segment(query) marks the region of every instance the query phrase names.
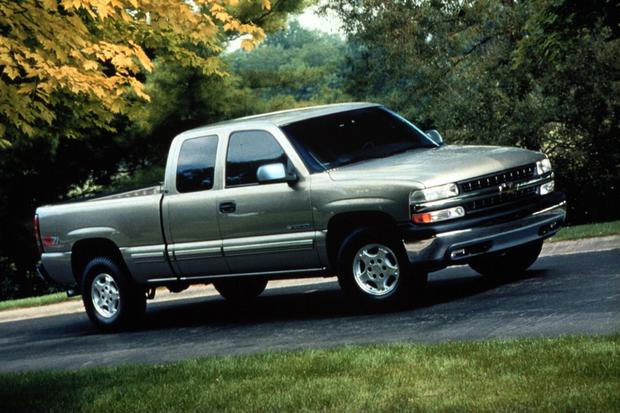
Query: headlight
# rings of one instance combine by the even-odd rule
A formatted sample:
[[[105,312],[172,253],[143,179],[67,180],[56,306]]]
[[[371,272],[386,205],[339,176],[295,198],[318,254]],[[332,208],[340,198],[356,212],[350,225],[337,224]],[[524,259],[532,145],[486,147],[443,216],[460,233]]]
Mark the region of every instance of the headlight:
[[[444,185],[433,187],[422,190],[415,191],[410,194],[410,204],[428,202],[452,197],[457,196],[459,192],[457,185],[453,183]]]
[[[555,188],[554,181],[552,180],[544,184],[539,187],[539,194],[542,195],[546,195],[554,191]]]
[[[544,159],[536,163],[537,169],[537,174],[539,175],[543,175],[547,173],[552,171],[551,161],[547,158]]]

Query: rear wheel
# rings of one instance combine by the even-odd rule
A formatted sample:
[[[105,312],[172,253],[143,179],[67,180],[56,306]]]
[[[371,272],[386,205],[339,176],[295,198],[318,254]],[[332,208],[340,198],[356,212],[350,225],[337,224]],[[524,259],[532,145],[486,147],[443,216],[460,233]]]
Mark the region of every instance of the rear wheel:
[[[225,280],[214,281],[213,284],[218,293],[228,300],[236,302],[244,302],[251,301],[262,293],[265,289],[268,281],[263,279],[237,279],[233,278]]]
[[[82,298],[88,316],[95,326],[104,331],[114,331],[128,326],[139,319],[145,311],[146,301],[145,291],[133,284],[128,275],[117,263],[107,257],[98,257],[91,260],[85,268],[82,279]]]
[[[540,240],[512,248],[496,253],[481,256],[474,259],[469,263],[470,267],[482,275],[487,276],[514,276],[522,273],[536,261],[542,249],[543,241]]]
[[[395,237],[386,235],[379,230],[363,229],[347,238],[341,247],[338,255],[339,283],[344,292],[357,301],[363,304],[384,307],[410,302],[415,293],[421,293],[426,283],[427,273],[414,273],[411,269],[402,243]]]

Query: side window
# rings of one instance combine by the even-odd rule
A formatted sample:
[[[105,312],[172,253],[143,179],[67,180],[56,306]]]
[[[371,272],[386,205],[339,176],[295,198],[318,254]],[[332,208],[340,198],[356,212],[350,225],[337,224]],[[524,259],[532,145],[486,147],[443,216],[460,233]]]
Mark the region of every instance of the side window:
[[[257,170],[260,166],[273,163],[286,163],[287,159],[286,155],[274,137],[269,133],[265,131],[244,131],[232,133],[229,140],[226,167],[226,186],[234,186],[258,184],[257,174]]]
[[[177,168],[176,181],[177,190],[182,193],[206,190],[212,189],[214,181],[214,170],[218,140],[218,136],[209,136],[196,138],[186,140],[182,145],[179,156]]]

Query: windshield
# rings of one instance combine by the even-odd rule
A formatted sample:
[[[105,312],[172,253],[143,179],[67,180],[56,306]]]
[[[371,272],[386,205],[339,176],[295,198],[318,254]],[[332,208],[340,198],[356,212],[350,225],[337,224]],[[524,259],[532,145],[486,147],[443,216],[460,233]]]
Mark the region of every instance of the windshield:
[[[405,119],[382,107],[370,107],[361,109],[333,114],[301,121],[282,127],[282,129],[305,162],[311,172],[318,172],[365,160],[384,157],[414,149],[423,148],[432,148],[437,146],[421,131]]]

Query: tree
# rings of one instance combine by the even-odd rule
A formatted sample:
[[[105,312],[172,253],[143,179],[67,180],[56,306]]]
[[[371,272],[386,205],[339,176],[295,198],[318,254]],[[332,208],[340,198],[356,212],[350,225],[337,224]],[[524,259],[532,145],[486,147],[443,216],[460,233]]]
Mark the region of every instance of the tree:
[[[134,178],[125,179],[136,168],[153,165],[164,156],[174,132],[169,126],[184,127],[226,116],[225,108],[230,107],[235,91],[220,57],[228,40],[243,35],[243,47],[251,48],[268,33],[284,25],[288,14],[300,10],[308,0],[278,0],[272,3],[262,0],[173,0],[166,2],[155,0],[76,0],[20,1],[0,0],[0,190],[0,299],[5,293],[17,296],[29,295],[43,287],[34,279],[33,268],[37,255],[32,236],[32,217],[36,206],[64,200],[70,195],[101,186],[125,186],[128,180],[160,180],[151,171],[135,173]],[[195,88],[196,83],[185,82],[187,76],[192,77],[203,86]],[[196,89],[205,92],[200,100],[194,99]],[[183,114],[173,108],[191,109]],[[229,101],[222,101],[222,95],[230,97]]]
[[[243,46],[249,49],[263,39],[265,31],[259,26],[243,22],[234,16],[234,8],[239,5],[238,0],[203,0],[162,2],[157,0],[27,0],[23,1],[1,0],[0,5],[0,145],[6,147],[20,134],[29,137],[35,136],[40,130],[53,124],[57,117],[56,105],[62,104],[60,91],[78,97],[79,103],[64,105],[66,109],[82,116],[86,113],[88,125],[108,129],[114,115],[123,112],[127,97],[150,100],[143,87],[144,72],[152,71],[153,66],[148,52],[156,49],[161,57],[180,65],[200,68],[204,74],[224,74],[217,56],[222,49],[222,39],[226,32],[250,36],[243,40]],[[262,0],[260,6],[267,14],[271,7],[269,0]],[[65,130],[68,136],[78,137],[75,131]],[[250,3],[245,2],[241,7],[245,11]],[[199,54],[196,48],[211,52]]]
[[[528,18],[524,28],[528,34],[518,45],[514,60],[515,69],[530,75],[530,89],[536,88],[542,99],[540,130],[544,144],[543,148],[554,160],[558,170],[557,177],[559,185],[567,190],[573,219],[585,221],[611,219],[619,216],[617,207],[611,202],[592,202],[597,199],[604,200],[616,197],[620,186],[620,148],[618,144],[620,129],[618,118],[620,111],[620,60],[620,3],[611,1],[597,0],[582,2],[575,0],[545,0],[528,5]]]
[[[296,21],[292,21],[286,30],[282,29],[267,36],[265,42],[248,53],[236,52],[227,57],[231,72],[239,78],[239,85],[250,95],[252,110],[257,113],[290,108],[296,106],[334,102],[349,99],[342,91],[344,79],[346,46],[344,41],[339,36],[315,32],[305,29]]]

